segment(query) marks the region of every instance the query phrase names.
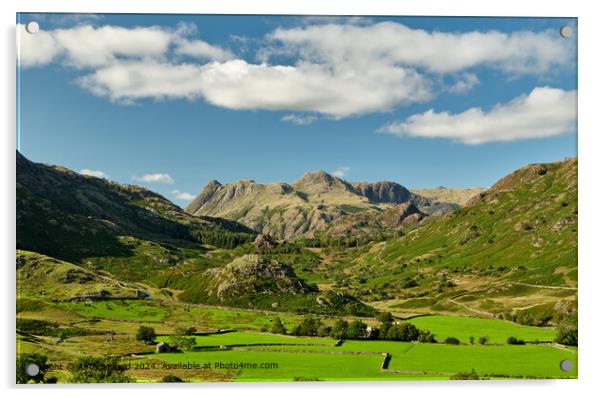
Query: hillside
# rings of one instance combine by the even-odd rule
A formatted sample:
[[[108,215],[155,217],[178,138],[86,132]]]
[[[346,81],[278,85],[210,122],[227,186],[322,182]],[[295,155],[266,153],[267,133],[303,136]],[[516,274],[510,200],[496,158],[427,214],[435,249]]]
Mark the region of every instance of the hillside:
[[[426,198],[434,202],[440,202],[456,204],[461,206],[465,204],[473,197],[486,190],[485,188],[457,188],[438,187],[434,188],[429,188],[411,189],[411,192]]]
[[[251,240],[256,235],[253,231],[235,222],[208,217],[193,217],[160,195],[137,186],[119,184],[102,179],[83,175],[62,167],[33,163],[17,152],[17,206],[17,248],[38,252],[69,261],[81,262],[83,258],[99,256],[129,256],[132,252],[131,247],[123,242],[123,236],[156,242],[170,242],[182,246],[193,246],[203,243],[227,247]]]
[[[499,315],[513,319],[522,316],[526,322],[550,321],[558,307],[565,307],[576,300],[577,274],[577,159],[571,159],[563,162],[528,165],[505,177],[457,210],[442,217],[427,219],[403,237],[372,245],[347,253],[341,262],[347,275],[362,275],[361,283],[352,277],[343,282],[363,300],[382,301],[376,306],[406,312],[455,312],[483,316]]]
[[[116,299],[137,299],[150,297],[149,293],[143,288],[134,284],[121,282],[109,276],[90,271],[78,266],[37,253],[27,251],[17,250],[16,258],[17,274],[17,299],[35,299],[44,298],[52,300]]]
[[[239,222],[252,229],[280,239],[312,234],[317,231],[326,229],[330,223],[342,216],[361,213],[377,214],[393,206],[403,203],[413,203],[426,213],[436,203],[426,198],[413,194],[401,185],[393,182],[361,183],[351,183],[322,171],[307,173],[293,184],[281,183],[261,184],[251,180],[240,180],[231,184],[222,184],[214,180],[210,181],[186,209],[188,213],[198,216],[206,215],[224,218]],[[437,204],[437,210],[443,209]]]

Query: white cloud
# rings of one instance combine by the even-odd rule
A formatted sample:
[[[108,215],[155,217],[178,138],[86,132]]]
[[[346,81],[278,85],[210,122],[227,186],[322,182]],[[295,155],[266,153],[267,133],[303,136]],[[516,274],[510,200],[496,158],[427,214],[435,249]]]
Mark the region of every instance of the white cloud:
[[[560,38],[557,32],[522,32],[504,33],[495,31],[454,33],[429,32],[390,22],[372,24],[368,21],[354,22],[350,23],[330,23],[275,30],[263,39],[263,47],[257,53],[265,62],[253,63],[237,58],[228,50],[195,38],[196,26],[182,23],[175,29],[154,26],[126,28],[115,26],[96,27],[85,25],[28,35],[19,25],[21,42],[19,59],[22,66],[35,66],[57,61],[82,70],[77,80],[80,86],[99,96],[104,96],[118,103],[131,103],[143,98],[158,99],[171,98],[202,99],[213,105],[234,110],[255,109],[317,114],[336,119],[376,112],[384,112],[409,104],[427,102],[439,92],[465,93],[478,84],[478,78],[471,68],[483,66],[501,70],[511,75],[529,73],[541,76],[572,61],[574,41]],[[307,123],[313,116],[293,116],[284,116],[283,121]],[[453,81],[449,87],[438,88],[437,81],[446,81],[445,75],[451,75]],[[270,63],[270,59],[278,59],[280,63]]]
[[[176,30],[172,30],[158,26],[126,28],[108,25],[97,27],[90,25],[80,25],[70,28],[58,29],[30,34],[25,31],[24,25],[20,24],[18,28],[20,41],[19,45],[20,53],[18,58],[21,65],[25,67],[46,64],[52,61],[56,58],[60,58],[69,65],[78,68],[96,68],[113,64],[124,59],[129,61],[144,60],[161,60],[171,55],[170,51],[173,46],[175,53],[211,60],[223,60],[233,56],[228,51],[200,40],[191,40],[186,37],[196,32],[195,25],[180,24]]]
[[[269,37],[273,40],[282,43],[290,50],[290,46],[295,46],[302,59],[338,65],[346,63],[358,65],[369,63],[374,60],[391,65],[399,64],[411,67],[419,67],[435,73],[450,73],[482,65],[495,67],[510,73],[543,73],[555,66],[564,65],[571,61],[570,48],[573,42],[561,38],[556,30],[537,33],[526,31],[507,33],[492,31],[483,32],[475,31],[461,33],[429,32],[392,22],[382,22],[373,25],[361,26],[349,24],[330,24],[287,29],[283,28],[276,29]]]
[[[105,172],[98,170],[82,169],[79,173],[83,175],[92,176],[94,177],[108,179],[109,177]]]
[[[18,42],[17,49],[17,57],[21,66],[28,67],[47,64],[50,63],[59,52],[59,46],[52,34],[42,30],[35,34],[29,34],[22,23],[17,26],[17,38]]]
[[[254,65],[240,59],[223,62],[212,62],[204,65],[190,64],[172,64],[156,62],[118,62],[98,70],[79,79],[80,85],[97,95],[106,96],[117,102],[130,102],[142,98],[180,97],[192,99],[198,96],[217,106],[234,109],[290,110],[325,114],[334,118],[340,118],[358,114],[388,110],[397,105],[427,100],[430,96],[428,81],[414,71],[397,68],[393,70],[372,69],[360,74],[353,71],[334,71],[323,65],[306,64],[297,66],[273,66],[266,64]]]
[[[336,177],[341,178],[345,177],[350,170],[351,168],[347,166],[340,166],[342,167],[338,167],[334,172],[333,170],[332,175]]]
[[[287,115],[282,116],[281,121],[288,122],[298,125],[307,125],[311,124],[317,120],[317,117],[312,115],[305,115],[287,114]]]
[[[453,114],[446,112],[438,113],[431,109],[423,113],[410,116],[403,122],[391,123],[384,126],[379,131],[401,136],[432,137],[447,138],[469,144],[478,144],[497,141],[507,141],[554,136],[575,131],[577,97],[575,90],[569,91],[547,87],[537,87],[527,95],[523,95],[503,104],[498,104],[488,111],[484,111],[480,108],[471,108],[461,113]]]
[[[150,183],[174,184],[173,178],[169,174],[163,173],[155,173],[153,174],[147,174],[140,177],[134,176],[131,177],[132,180],[137,182]]]
[[[478,77],[473,73],[463,73],[455,82],[455,83],[448,88],[448,92],[459,94],[463,94],[469,91],[474,87],[480,83]]]
[[[172,190],[170,193],[174,198],[178,200],[189,201],[195,198],[195,196],[187,192],[183,192],[179,190],[175,189],[177,190]]]
[[[99,69],[90,74],[81,77],[78,81],[82,87],[99,96],[106,96],[117,102],[131,102],[141,98],[185,98],[192,99],[201,95],[203,67],[195,64],[172,64],[149,61],[145,62],[118,62]]]
[[[176,49],[176,54],[185,55],[201,59],[223,61],[234,58],[234,55],[230,51],[211,45],[203,40],[182,40]]]

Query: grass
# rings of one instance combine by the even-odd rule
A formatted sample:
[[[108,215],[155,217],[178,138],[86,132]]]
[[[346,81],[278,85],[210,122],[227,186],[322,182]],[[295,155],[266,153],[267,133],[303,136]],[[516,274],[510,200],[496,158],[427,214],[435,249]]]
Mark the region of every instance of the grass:
[[[191,352],[180,354],[159,354],[154,356],[168,362],[177,363],[184,363],[191,362],[203,364],[208,364],[212,368],[220,364],[244,364],[251,365],[255,364],[258,368],[243,368],[235,378],[236,381],[291,381],[297,378],[325,380],[365,380],[402,378],[397,374],[380,372],[379,368],[383,359],[382,355],[364,355],[358,356],[335,354],[287,353],[227,350],[226,350],[225,351]],[[272,366],[276,364],[277,368],[259,368],[263,366]]]
[[[198,363],[214,370],[219,369],[219,365],[236,365],[239,371],[234,380],[239,381],[288,381],[298,378],[326,380],[375,380],[416,378],[421,379],[446,379],[457,372],[469,372],[474,369],[481,376],[497,378],[556,378],[577,376],[577,368],[565,373],[558,368],[561,359],[569,359],[577,365],[577,351],[542,345],[512,346],[471,346],[465,345],[455,346],[440,344],[422,344],[386,341],[346,341],[342,346],[289,346],[269,345],[239,350],[208,350],[179,353],[156,354],[151,357],[172,363]],[[292,343],[306,343],[307,338],[300,338],[248,333],[231,333],[202,338],[214,345],[238,344],[243,342],[260,343],[286,339]],[[382,352],[392,354],[388,371],[381,371],[380,367],[384,358]]]
[[[101,318],[121,320],[152,321],[160,321],[164,319],[167,313],[167,310],[158,305],[153,305],[143,301],[99,301],[89,304],[78,302],[68,302],[59,304],[59,307],[75,312],[86,317]]]
[[[555,329],[550,327],[535,327],[525,326],[503,320],[483,319],[470,317],[448,316],[425,316],[411,319],[408,321],[420,329],[428,330],[436,336],[437,340],[443,340],[448,337],[456,337],[463,343],[470,343],[470,337],[473,336],[476,344],[480,336],[488,336],[490,343],[500,344],[505,344],[508,337],[512,336],[527,341],[552,341],[555,336]]]
[[[307,337],[296,337],[284,335],[280,335],[265,333],[241,332],[232,332],[230,333],[205,335],[196,337],[197,346],[216,346],[225,345],[248,344],[317,344],[315,345],[323,344],[334,345],[337,341],[329,338]],[[163,336],[156,339],[159,341],[165,341],[169,342],[170,336]]]

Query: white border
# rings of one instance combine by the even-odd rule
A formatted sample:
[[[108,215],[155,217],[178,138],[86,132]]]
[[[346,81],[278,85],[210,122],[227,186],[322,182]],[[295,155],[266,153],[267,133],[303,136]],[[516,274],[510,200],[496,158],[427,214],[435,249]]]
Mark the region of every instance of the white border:
[[[602,221],[600,214],[601,182],[600,146],[601,127],[599,117],[601,104],[600,93],[600,54],[599,41],[602,23],[592,1],[560,1],[530,2],[523,0],[476,1],[472,0],[422,0],[418,1],[356,0],[335,1],[317,0],[222,0],[218,1],[156,0],[135,1],[109,0],[78,2],[67,0],[3,0],[0,4],[1,10],[3,54],[0,68],[2,72],[1,119],[4,123],[0,159],[3,188],[0,195],[0,240],[2,248],[3,285],[2,323],[1,330],[4,346],[1,370],[2,386],[10,394],[38,395],[42,394],[102,396],[125,389],[150,396],[159,396],[168,393],[192,393],[196,394],[262,396],[269,395],[304,396],[308,394],[389,395],[409,394],[455,396],[500,396],[532,394],[545,394],[549,396],[588,395],[600,390],[602,376],[599,361],[602,356],[600,347],[601,323],[602,260],[598,243]],[[500,16],[562,16],[579,18],[579,205],[581,215],[579,220],[580,330],[579,381],[424,382],[389,382],[306,384],[259,384],[179,385],[167,387],[156,385],[137,387],[113,385],[101,387],[82,386],[14,388],[14,326],[15,162],[15,15],[16,11],[27,12],[92,12],[159,13],[279,14],[332,15],[413,15]]]

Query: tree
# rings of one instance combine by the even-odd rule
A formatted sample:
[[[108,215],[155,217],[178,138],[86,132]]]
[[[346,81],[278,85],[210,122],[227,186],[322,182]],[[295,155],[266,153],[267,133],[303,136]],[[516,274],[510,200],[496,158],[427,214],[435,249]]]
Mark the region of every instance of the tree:
[[[154,343],[156,336],[156,334],[154,328],[145,326],[140,326],[138,329],[136,336],[136,340],[143,341],[148,344]]]
[[[469,338],[471,346],[472,345],[474,345],[475,339],[475,337],[474,336],[470,336]]]
[[[435,336],[428,331],[420,331],[419,338],[418,336],[418,341],[422,343],[436,343],[436,341]]]
[[[48,369],[47,356],[37,353],[33,353],[29,354],[23,354],[19,355],[16,361],[16,384],[25,384],[29,382],[40,383],[44,383],[44,378],[45,374]],[[32,365],[32,364],[37,366],[39,372],[32,376],[28,373],[28,366]]]
[[[445,340],[445,342],[446,344],[459,345],[460,343],[459,339],[458,339],[454,337],[447,337]]]
[[[277,334],[285,334],[288,332],[287,331],[284,325],[279,317],[276,317],[273,321],[271,332]]]
[[[172,343],[172,345],[176,347],[180,350],[193,350],[197,343],[196,342],[196,338],[194,337],[189,337],[178,335],[172,335],[170,339]]]
[[[354,320],[349,324],[347,332],[347,337],[350,339],[359,339],[367,337],[367,325],[360,320]]]
[[[555,340],[558,343],[566,345],[574,346],[578,346],[578,329],[576,325],[568,324],[562,324],[558,327],[557,334]]]
[[[70,383],[129,383],[134,380],[124,374],[127,367],[120,364],[118,358],[114,357],[91,357],[88,356],[79,358],[72,366]]]
[[[379,313],[376,318],[382,324],[390,324],[395,320],[390,312],[381,312],[383,313]]]
[[[514,345],[524,345],[526,341],[522,340],[521,340],[513,336],[511,336],[507,338],[507,344]]]
[[[318,332],[318,336],[323,337],[327,337],[331,335],[332,327],[326,325],[322,325],[319,329]]]
[[[295,335],[314,336],[318,336],[318,330],[322,324],[320,320],[312,317],[308,317],[303,319],[303,320],[300,324],[296,326],[292,332]]]
[[[479,343],[480,345],[484,345],[488,343],[489,339],[489,337],[487,336],[482,336],[480,337],[479,338]]]
[[[413,324],[407,323],[403,323],[401,324],[396,324],[390,327],[386,335],[386,339],[400,341],[414,341],[418,340],[420,332]]]
[[[330,336],[334,338],[340,339],[344,339],[348,337],[347,331],[348,331],[349,324],[347,321],[338,319],[335,323],[332,328]]]

